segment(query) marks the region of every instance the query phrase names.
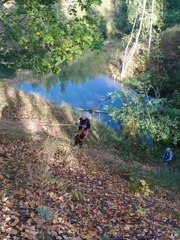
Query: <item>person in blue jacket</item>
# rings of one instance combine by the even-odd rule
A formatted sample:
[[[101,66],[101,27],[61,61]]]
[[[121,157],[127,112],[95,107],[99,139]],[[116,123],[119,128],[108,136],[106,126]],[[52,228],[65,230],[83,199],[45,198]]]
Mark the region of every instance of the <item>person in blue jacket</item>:
[[[168,170],[170,161],[172,160],[173,156],[173,154],[170,148],[168,148],[170,147],[166,148],[166,150],[163,156],[164,161],[163,162],[163,166],[164,170]]]

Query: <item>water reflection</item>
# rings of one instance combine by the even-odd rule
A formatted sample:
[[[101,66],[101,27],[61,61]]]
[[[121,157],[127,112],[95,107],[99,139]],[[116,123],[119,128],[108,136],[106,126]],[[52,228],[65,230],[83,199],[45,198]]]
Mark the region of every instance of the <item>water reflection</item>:
[[[46,86],[50,86],[46,88],[40,83],[31,83],[27,81],[21,84],[15,85],[15,87],[28,93],[36,93],[52,102],[60,103],[61,104],[65,102],[70,105],[74,108],[91,109],[96,109],[103,110],[104,105],[109,103],[111,101],[110,99],[104,102],[98,102],[102,99],[106,97],[109,92],[120,91],[120,84],[114,82],[105,75],[99,75],[94,78],[90,79],[86,78],[84,82],[74,82],[70,80],[65,80],[66,86],[64,89],[62,83],[65,83],[59,79],[58,83],[57,81]],[[110,120],[110,117],[106,114],[93,114],[96,119],[100,117],[103,122],[106,122]],[[120,102],[118,103],[115,104],[120,106]]]
[[[87,55],[82,59],[68,66],[63,68],[64,69],[59,75],[55,75],[51,77],[45,81],[41,81],[41,83],[47,90],[54,86],[58,83],[61,85],[61,92],[64,93],[69,82],[70,82],[76,85],[76,84],[80,84],[82,85],[86,84],[87,80],[90,81],[94,81],[94,80],[97,76],[107,74],[108,63],[109,61],[109,56],[106,54],[101,53],[101,55],[96,53],[92,54]]]
[[[44,88],[44,86],[40,83],[31,83],[27,81],[23,83],[14,86],[17,88],[29,93],[37,93],[43,97],[48,99],[53,102],[58,102],[60,103],[65,102],[69,104],[74,107],[91,108],[95,108],[99,107],[102,109],[104,102],[97,103],[109,94],[107,93],[120,89],[120,85],[118,83],[114,82],[105,75],[101,75],[91,79],[87,79],[83,83],[79,82],[75,83],[70,80],[66,82],[66,88],[62,90],[63,86],[61,80],[54,84],[51,83],[48,88]],[[107,100],[106,103],[107,105]]]

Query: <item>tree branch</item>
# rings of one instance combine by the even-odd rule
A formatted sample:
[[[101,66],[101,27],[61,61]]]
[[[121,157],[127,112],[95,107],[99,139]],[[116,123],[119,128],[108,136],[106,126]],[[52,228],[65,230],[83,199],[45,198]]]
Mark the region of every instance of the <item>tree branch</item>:
[[[6,55],[9,51],[9,49],[6,49],[5,52],[0,52],[0,55]],[[1,49],[0,48],[0,50],[1,50]]]
[[[14,65],[14,63],[10,62],[6,62],[2,60],[1,62],[0,60],[0,64],[5,65]]]

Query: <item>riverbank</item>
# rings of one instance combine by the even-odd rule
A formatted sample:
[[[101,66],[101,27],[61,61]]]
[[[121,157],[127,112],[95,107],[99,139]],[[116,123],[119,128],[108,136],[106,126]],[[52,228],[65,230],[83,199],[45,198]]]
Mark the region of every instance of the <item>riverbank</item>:
[[[73,137],[76,133],[76,128],[75,123],[79,116],[80,112],[74,111],[71,107],[66,104],[59,104],[51,103],[37,95],[28,94],[7,86],[4,84],[0,84],[0,111],[1,115],[0,126],[0,130],[5,132],[13,138],[24,135],[25,136],[40,134],[61,140],[67,142],[67,144],[71,145],[73,141]],[[122,160],[118,163],[117,161],[113,162],[111,159],[102,159],[105,164],[117,167],[121,173],[125,172],[129,178],[135,179],[145,178],[155,184],[159,185],[175,192],[180,192],[178,184],[178,172],[173,171],[178,168],[178,152],[174,151],[174,157],[170,172],[167,173],[159,172],[162,164],[162,156],[164,149],[160,149],[160,146],[155,146],[152,148],[146,148],[134,146],[117,131],[115,131],[97,120],[91,119],[92,123],[92,133],[88,137],[88,147],[92,150],[94,148],[104,152],[108,149],[110,154]],[[94,154],[94,150],[90,154]]]
[[[174,199],[178,200],[178,195],[175,190],[171,192],[157,186],[150,185],[150,198],[143,193],[147,185],[141,185],[139,177],[134,170],[141,169],[143,173],[149,169],[153,172],[153,167],[132,160],[124,161],[119,155],[121,142],[119,136],[111,129],[96,121],[92,121],[92,134],[88,134],[87,143],[82,149],[74,147],[72,139],[76,131],[74,121],[77,117],[77,113],[73,112],[68,106],[61,106],[52,104],[37,96],[27,94],[0,84],[0,114],[1,118],[0,131],[0,179],[3,184],[0,191],[1,199],[0,204],[3,215],[0,221],[1,225],[0,235],[2,239],[79,239],[139,239],[143,238],[150,239],[154,238],[163,239],[178,239],[178,225],[179,217],[177,205]],[[140,195],[136,196],[137,191]]]

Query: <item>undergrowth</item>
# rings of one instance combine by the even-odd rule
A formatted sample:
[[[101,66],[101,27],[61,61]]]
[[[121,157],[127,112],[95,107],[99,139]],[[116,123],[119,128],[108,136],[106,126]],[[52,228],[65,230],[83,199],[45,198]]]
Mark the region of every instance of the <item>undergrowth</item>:
[[[145,145],[140,143],[136,144],[132,144],[128,139],[123,138],[121,134],[107,127],[100,123],[93,122],[94,139],[91,139],[90,147],[95,147],[101,149],[106,149],[119,157],[123,161],[120,163],[115,163],[112,159],[108,159],[102,158],[101,163],[112,167],[114,166],[116,172],[118,171],[120,174],[131,181],[138,181],[143,178],[147,180],[154,186],[159,186],[169,190],[175,193],[180,193],[180,188],[179,183],[180,181],[179,166],[178,157],[179,159],[179,152],[177,148],[173,152],[174,156],[169,171],[162,171],[162,165],[163,159],[162,157],[166,146],[156,145],[152,146],[154,147],[149,147]],[[98,145],[96,141],[100,142]]]

